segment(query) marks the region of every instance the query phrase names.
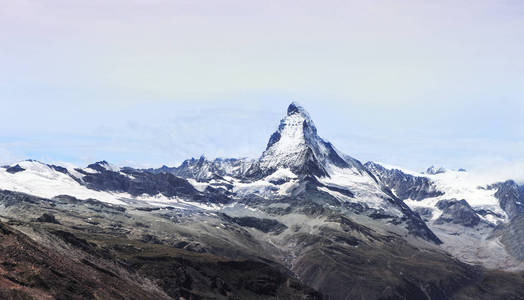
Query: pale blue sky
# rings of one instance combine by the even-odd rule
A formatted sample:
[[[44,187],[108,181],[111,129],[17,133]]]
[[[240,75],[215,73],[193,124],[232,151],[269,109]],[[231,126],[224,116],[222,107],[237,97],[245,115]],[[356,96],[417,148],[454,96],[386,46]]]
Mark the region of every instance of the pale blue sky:
[[[342,151],[364,161],[375,160],[419,170],[433,164],[459,168],[494,170],[505,176],[524,178],[524,5],[521,1],[291,1],[197,1],[134,0],[94,1],[0,1],[0,103],[3,111],[0,120],[0,163],[29,158],[57,162],[70,162],[81,165],[104,159],[120,164],[136,166],[174,165],[193,155],[258,157],[292,99],[301,102],[314,118],[320,134]]]

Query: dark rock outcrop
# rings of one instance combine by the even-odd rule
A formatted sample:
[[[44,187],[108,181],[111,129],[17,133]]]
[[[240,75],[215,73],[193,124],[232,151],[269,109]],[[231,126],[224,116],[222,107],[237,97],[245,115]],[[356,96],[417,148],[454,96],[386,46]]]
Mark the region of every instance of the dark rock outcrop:
[[[23,169],[19,164],[14,165],[16,166],[9,167],[5,170],[8,172],[12,174],[15,174],[16,173],[25,171],[24,167]]]
[[[38,217],[35,221],[38,222],[46,223],[61,224],[56,219],[54,215],[47,213],[45,213],[41,215],[43,216]]]
[[[364,166],[379,180],[386,185],[389,189],[393,190],[396,196],[403,200],[407,199],[420,200],[440,196],[444,194],[436,188],[429,178],[407,174],[397,169],[387,169],[379,164],[372,162],[367,162]]]
[[[243,176],[253,163],[253,161],[246,159],[224,158],[217,158],[211,161],[202,156],[197,159],[193,158],[186,160],[178,167],[171,167],[163,166],[157,169],[148,169],[144,171],[152,173],[170,173],[178,177],[195,179],[201,181],[209,180],[215,178],[220,178],[224,176],[229,176],[238,178]]]
[[[441,174],[446,172],[446,169],[442,167],[436,168],[438,167],[432,166],[431,166],[426,170],[426,174],[433,175]]]
[[[459,224],[467,227],[471,227],[475,226],[479,224],[481,220],[477,214],[465,200],[449,199],[451,200],[440,200],[436,205],[442,212],[438,219],[433,222],[436,224],[441,224],[448,223]]]
[[[506,213],[510,219],[514,218],[518,215],[524,214],[524,187],[519,185],[512,180],[510,180],[503,182],[499,183],[488,186],[488,189],[497,189],[495,196],[499,201],[500,206]]]
[[[265,233],[272,232],[278,234],[287,229],[287,226],[273,219],[267,219],[252,217],[231,217],[223,213],[224,218],[229,221],[237,224],[244,227],[254,228],[259,230]]]
[[[176,176],[170,173],[154,173],[130,168],[126,168],[119,172],[108,170],[97,164],[89,168],[96,168],[98,172],[94,173],[90,173],[77,168],[77,171],[83,174],[82,182],[89,188],[96,190],[128,193],[133,196],[138,196],[143,194],[152,195],[162,194],[167,197],[172,197],[177,196],[199,202],[228,203],[232,200],[221,190],[211,189],[204,193],[199,192],[185,179]]]

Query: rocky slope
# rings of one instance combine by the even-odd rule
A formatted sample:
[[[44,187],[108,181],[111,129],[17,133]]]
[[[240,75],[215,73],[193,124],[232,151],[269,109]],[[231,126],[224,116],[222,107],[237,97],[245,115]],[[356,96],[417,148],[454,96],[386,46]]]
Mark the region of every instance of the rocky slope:
[[[240,177],[249,169],[254,162],[253,160],[243,159],[237,159],[231,158],[227,159],[217,158],[212,161],[207,160],[203,155],[198,159],[193,158],[186,160],[178,167],[170,167],[164,166],[158,169],[148,169],[147,171],[154,173],[169,173],[179,177],[195,179],[195,180],[202,181],[210,180],[215,178],[219,179],[225,176]]]
[[[362,297],[368,299],[518,299],[523,296],[521,287],[524,282],[523,274],[495,272],[462,263],[434,247],[421,247],[409,243],[401,236],[368,227],[355,215],[350,217],[311,206],[300,221],[297,213],[281,219],[282,223],[258,217],[233,217],[228,215],[185,211],[170,207],[126,207],[102,203],[95,200],[85,201],[66,196],[47,199],[14,192],[2,191],[0,195],[1,219],[0,234],[0,294],[5,299],[154,299],[282,299],[341,299]]]
[[[522,246],[522,240],[515,234],[521,230],[519,221],[513,221],[524,214],[522,187],[510,180],[494,184],[488,184],[473,177],[464,170],[456,171],[432,168],[425,172],[420,174],[391,167],[386,167],[373,162],[367,162],[366,167],[374,174],[413,210],[417,212],[444,243],[441,247],[466,262],[482,264],[491,268],[514,269],[520,270],[524,268]]]
[[[321,299],[320,294],[302,284],[290,273],[275,263],[269,263],[261,259],[233,259],[222,256],[180,249],[185,247],[195,251],[181,240],[171,239],[170,243],[180,243],[172,245],[162,239],[161,231],[156,231],[152,236],[148,223],[153,217],[140,217],[141,211],[137,211],[135,216],[125,208],[106,204],[94,200],[81,201],[71,197],[60,197],[53,199],[46,199],[13,192],[0,192],[3,222],[0,222],[0,293],[3,299],[176,299],[182,297],[189,299],[272,299],[276,297],[284,299]],[[166,220],[160,214],[157,220]],[[35,218],[41,212],[42,216]]]
[[[56,297],[62,293],[68,297],[82,290],[79,300],[101,296],[105,299],[129,298],[127,292],[152,290],[151,298],[227,299],[348,299],[522,299],[523,274],[493,271],[488,268],[518,271],[522,267],[521,210],[522,188],[511,182],[479,185],[468,180],[468,173],[432,168],[421,174],[370,163],[362,164],[356,159],[344,154],[320,137],[310,115],[298,104],[292,103],[259,159],[189,159],[180,166],[145,170],[118,167],[104,161],[81,168],[56,166],[34,161],[26,161],[0,168],[0,217],[11,232],[47,253],[45,257],[35,252],[28,253],[21,261],[30,261],[32,253],[42,261],[56,252],[65,257],[69,265],[81,264],[77,274],[64,274],[67,279],[89,273],[97,281],[73,290],[58,284],[54,290],[39,286],[33,289],[26,276],[20,275],[17,285],[1,291],[16,299],[13,289],[22,291],[30,297]],[[123,286],[107,296],[105,282]],[[53,282],[53,275],[38,270]]]

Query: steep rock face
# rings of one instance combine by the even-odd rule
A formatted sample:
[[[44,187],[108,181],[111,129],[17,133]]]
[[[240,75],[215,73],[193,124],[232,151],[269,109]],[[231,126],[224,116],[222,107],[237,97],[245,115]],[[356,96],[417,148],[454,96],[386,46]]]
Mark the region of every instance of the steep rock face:
[[[291,204],[292,212],[318,217],[322,217],[329,216],[335,212],[344,215],[358,215],[361,217],[367,217],[376,222],[378,227],[388,224],[386,226],[394,226],[390,230],[400,229],[405,230],[407,234],[435,244],[441,244],[440,239],[431,231],[418,214],[412,211],[408,206],[395,196],[386,188],[383,190],[375,190],[367,191],[371,201],[367,202],[359,199],[359,195],[352,195],[352,200],[348,200],[349,195],[342,195],[344,190],[337,190],[332,187],[324,185],[322,182],[311,178],[305,178],[297,189],[290,195],[277,201]],[[263,199],[261,204],[264,205]],[[379,198],[371,198],[375,196]]]
[[[394,192],[396,196],[403,200],[407,199],[420,200],[427,198],[437,197],[445,194],[441,191],[437,190],[437,189],[430,179],[420,176],[415,176],[408,174],[396,169],[387,169],[377,163],[371,162],[366,162],[365,167],[389,188]]]
[[[524,214],[521,214],[514,217],[509,223],[504,226],[503,232],[501,237],[501,241],[512,255],[520,260],[524,261]]]
[[[392,168],[387,168],[375,163],[367,163],[366,167],[382,182],[393,190],[395,194],[402,196],[405,203],[422,217],[431,230],[443,241],[442,248],[466,262],[482,264],[491,268],[501,268],[505,269],[522,268],[522,260],[521,249],[524,241],[516,237],[519,230],[519,222],[511,221],[522,214],[520,187],[512,181],[488,185],[484,182],[480,182],[464,170],[457,171],[431,168],[425,173],[418,175],[413,172],[396,170]],[[497,240],[500,236],[502,244]]]
[[[167,197],[176,196],[190,196],[200,194],[187,180],[165,173],[154,174],[128,168],[118,172],[110,169],[109,170],[97,163],[88,167],[98,171],[95,173],[91,173],[78,169],[77,171],[83,174],[82,180],[88,188],[105,191],[121,192],[125,192],[135,196],[143,194],[154,195],[161,193]]]
[[[467,227],[471,227],[475,226],[479,224],[481,220],[477,214],[465,200],[449,199],[451,200],[441,200],[435,205],[443,212],[436,221],[435,219],[435,224],[442,224],[447,223],[460,224]]]
[[[282,119],[277,131],[270,138],[267,147],[259,160],[252,168],[248,170],[247,175],[253,177],[261,177],[269,175],[279,169],[286,168],[298,175],[311,175],[321,177],[330,176],[328,166],[334,166],[340,168],[348,168],[355,167],[358,169],[362,167],[358,163],[350,159],[344,159],[340,153],[333,147],[331,143],[325,141],[318,136],[316,127],[309,115],[301,106],[294,102],[288,108],[286,117]]]
[[[332,144],[324,140],[318,135],[317,130],[309,114],[298,103],[292,103],[288,108],[286,116],[282,120],[277,130],[270,138],[266,149],[258,161],[246,172],[246,179],[257,182],[264,181],[277,182],[281,187],[290,184],[294,187],[284,192],[280,188],[276,188],[275,192],[266,192],[265,198],[278,198],[284,195],[291,196],[292,202],[296,209],[308,212],[311,207],[304,207],[313,204],[315,210],[330,206],[342,211],[356,212],[374,219],[407,229],[410,234],[438,244],[440,240],[431,231],[416,213],[412,212],[409,207],[400,200],[356,159],[338,152]],[[280,181],[268,179],[276,176],[284,179]],[[280,177],[282,173],[289,173],[293,176]],[[304,199],[296,203],[295,199]]]
[[[430,172],[417,176],[413,172],[409,173],[397,169],[385,167],[373,162],[369,162],[364,165],[383,183],[412,208],[422,213],[426,217],[431,215],[436,216],[443,212],[441,208],[448,208],[442,203],[448,203],[450,199],[462,199],[467,206],[460,205],[469,212],[477,215],[481,220],[494,226],[506,220],[506,215],[511,216],[521,212],[518,186],[512,181],[487,186],[472,179],[466,171],[454,171],[442,169],[430,168]],[[455,215],[460,218],[456,220],[455,224],[461,224],[460,215]],[[446,171],[437,172],[441,169]]]
[[[187,180],[168,173],[161,172],[155,173],[127,167],[120,168],[105,161],[94,163],[85,168],[67,168],[31,160],[27,160],[17,164],[24,170],[14,173],[8,172],[6,168],[0,168],[0,189],[24,192],[38,196],[50,198],[61,195],[68,195],[77,197],[81,199],[96,199],[106,202],[117,204],[152,202],[161,203],[182,201],[200,205],[222,204],[231,202],[230,193],[222,189],[209,187],[204,190],[198,190]]]
[[[253,164],[252,160],[245,159],[225,158],[217,158],[211,161],[202,156],[198,159],[193,158],[186,160],[178,167],[171,167],[164,166],[158,169],[148,169],[147,172],[158,173],[170,173],[176,176],[195,179],[199,181],[203,181],[226,176],[236,177],[234,178],[242,177],[251,166]]]
[[[121,171],[121,168],[118,167],[111,164],[106,161],[100,161],[95,163],[94,163],[87,166],[87,168],[100,172],[104,172],[108,171],[117,172]]]
[[[5,170],[8,172],[12,174],[13,174],[24,171],[26,169],[24,169],[18,164],[14,165],[16,166],[9,167]]]
[[[504,182],[495,184],[488,187],[488,189],[497,189],[495,196],[499,201],[500,206],[506,213],[510,219],[515,217],[518,215],[524,214],[524,190],[522,186],[519,187],[513,180],[509,180]]]

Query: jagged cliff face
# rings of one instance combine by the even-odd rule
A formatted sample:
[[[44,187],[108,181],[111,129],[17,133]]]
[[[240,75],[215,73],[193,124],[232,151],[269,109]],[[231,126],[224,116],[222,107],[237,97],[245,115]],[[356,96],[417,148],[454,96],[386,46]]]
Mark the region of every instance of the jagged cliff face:
[[[212,295],[217,298],[291,298],[291,293],[313,299],[319,295],[304,286],[312,287],[331,299],[359,298],[374,299],[447,299],[455,297],[496,299],[500,295],[506,297],[521,296],[514,290],[521,282],[516,278],[501,290],[480,296],[477,290],[486,286],[480,279],[489,277],[484,269],[469,266],[450,257],[445,251],[469,263],[482,264],[491,268],[518,270],[522,268],[521,213],[522,188],[511,182],[479,186],[467,181],[467,173],[431,168],[424,174],[403,171],[370,162],[364,165],[356,159],[344,154],[320,137],[310,115],[298,103],[292,103],[259,159],[188,159],[179,166],[144,170],[114,166],[104,161],[92,164],[85,168],[69,168],[28,161],[0,168],[0,189],[10,191],[0,191],[0,215],[14,222],[22,222],[21,228],[30,233],[36,224],[54,227],[97,243],[120,259],[124,258],[155,284],[156,291],[168,297],[191,295]],[[168,254],[181,258],[164,262],[162,257],[169,247],[203,255],[195,257],[185,253]],[[260,279],[254,271],[245,273],[250,279],[246,287],[234,273],[251,266],[260,271]],[[139,257],[144,245],[156,245],[150,254],[155,258]],[[224,261],[224,273],[213,273],[213,265]],[[173,280],[163,280],[171,267],[177,270]],[[213,257],[206,264],[198,263],[208,254]],[[173,284],[185,286],[182,290],[173,288]],[[238,265],[231,260],[248,260]],[[106,261],[97,267],[107,268]],[[108,243],[114,239],[118,241],[115,245]],[[125,248],[130,244],[138,249]],[[466,285],[469,292],[461,292]]]
[[[154,173],[169,173],[181,177],[194,179],[198,181],[205,181],[213,179],[223,179],[223,177],[233,177],[238,178],[242,177],[254,162],[254,160],[229,158],[227,159],[217,158],[211,161],[202,156],[198,159],[193,158],[184,161],[179,167],[170,168],[165,166],[159,169],[148,170]]]
[[[504,182],[492,185],[487,188],[496,191],[494,195],[499,201],[500,206],[506,213],[509,219],[512,219],[517,216],[524,214],[524,186],[519,186],[513,180],[509,180]]]
[[[428,178],[420,176],[415,176],[403,173],[402,171],[395,169],[388,169],[374,162],[367,162],[364,166],[382,182],[391,189],[393,190],[396,196],[403,200],[407,199],[420,200],[440,196],[444,194],[444,192],[438,190],[433,182]]]
[[[317,130],[309,115],[302,107],[293,102],[288,108],[286,117],[282,120],[278,129],[271,137],[268,143],[267,147],[259,161],[259,166],[266,175],[279,169],[288,168],[296,174],[303,174],[319,176],[329,176],[328,169],[331,164],[344,168],[349,166],[346,161],[342,159],[329,143],[326,142],[317,135]]]
[[[278,189],[264,193],[264,197],[274,200],[290,195],[294,199],[302,197],[306,199],[315,198],[316,203],[323,207],[329,206],[337,210],[369,217],[376,220],[381,219],[389,226],[401,228],[413,235],[437,243],[441,242],[422,221],[418,215],[414,213],[383,184],[376,179],[359,161],[336,150],[333,145],[320,137],[310,116],[305,109],[296,103],[292,103],[288,108],[286,116],[282,119],[277,130],[270,138],[266,149],[260,158],[246,173],[243,179],[251,181],[253,186],[257,182],[277,182],[279,186],[292,184],[290,188],[286,190]],[[242,189],[239,189],[240,195],[244,195]],[[251,193],[258,190],[247,190]],[[311,195],[322,195],[317,198]],[[295,206],[301,206],[299,201]]]
[[[280,169],[290,169],[294,174],[306,176],[329,177],[333,167],[340,168],[354,168],[356,173],[361,175],[364,170],[360,164],[349,157],[345,158],[333,147],[331,143],[325,141],[317,135],[317,130],[309,114],[298,103],[292,103],[288,108],[286,117],[282,119],[277,131],[273,133],[269,140],[267,147],[256,165],[248,171],[248,176],[257,176],[268,175]]]

